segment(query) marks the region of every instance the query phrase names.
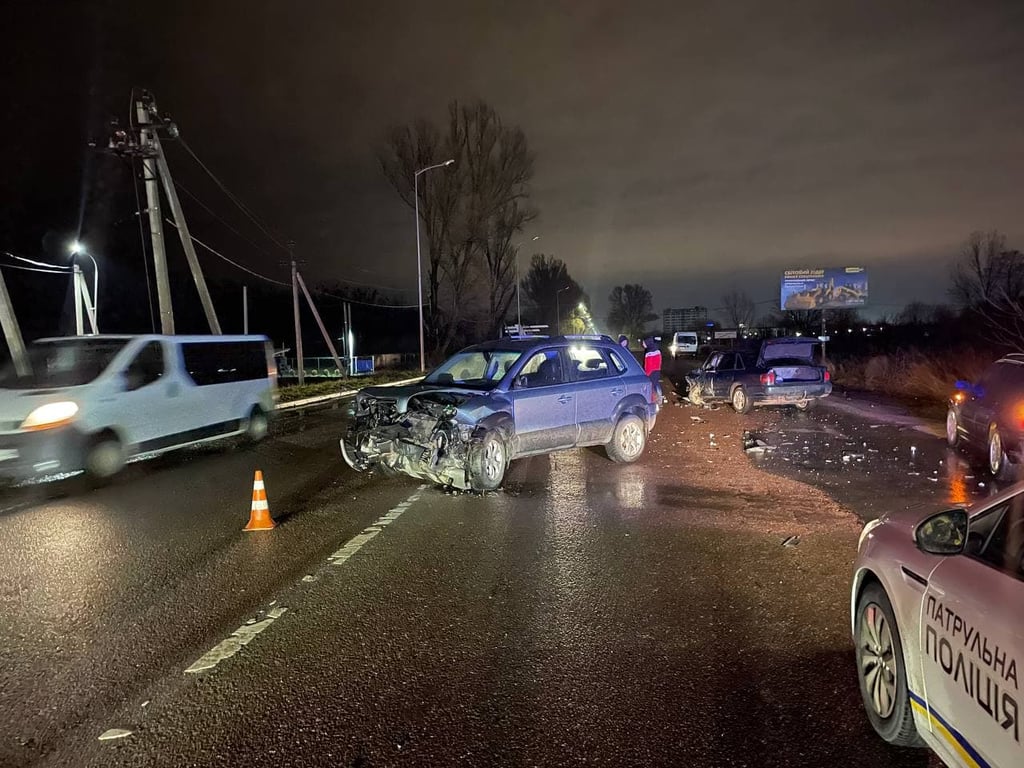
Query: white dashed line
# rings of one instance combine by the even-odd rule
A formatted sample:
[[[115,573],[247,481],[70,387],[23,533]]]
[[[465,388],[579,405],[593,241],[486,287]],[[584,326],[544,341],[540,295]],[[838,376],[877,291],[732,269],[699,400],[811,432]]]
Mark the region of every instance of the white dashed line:
[[[185,670],[185,674],[193,674],[213,669],[221,662],[235,655],[288,610],[286,607],[275,607],[267,612],[262,620],[251,620],[237,629],[227,638],[215,646]],[[421,485],[417,491],[405,501],[394,507],[346,543],[327,559],[333,565],[341,565],[349,559],[365,545],[401,516],[421,495],[427,485]],[[301,580],[308,582],[315,581],[315,577],[307,576]]]

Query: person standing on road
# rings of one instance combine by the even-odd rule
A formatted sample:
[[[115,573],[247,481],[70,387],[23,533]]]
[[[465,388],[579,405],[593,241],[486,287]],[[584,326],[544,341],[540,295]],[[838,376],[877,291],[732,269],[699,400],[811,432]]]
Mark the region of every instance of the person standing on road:
[[[661,352],[655,337],[648,337],[644,339],[643,344],[645,350],[644,361],[644,368],[646,374],[653,379],[656,373],[658,378],[660,378],[662,359]]]

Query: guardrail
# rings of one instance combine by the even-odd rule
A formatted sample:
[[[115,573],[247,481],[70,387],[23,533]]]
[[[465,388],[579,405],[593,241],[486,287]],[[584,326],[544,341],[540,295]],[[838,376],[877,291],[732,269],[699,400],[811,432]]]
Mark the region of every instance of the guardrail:
[[[299,408],[348,397],[354,396],[359,390],[358,388],[341,392],[315,396],[285,403],[278,404],[275,410],[287,410]],[[421,381],[422,377],[413,378],[384,384],[378,386],[399,386],[411,384]]]

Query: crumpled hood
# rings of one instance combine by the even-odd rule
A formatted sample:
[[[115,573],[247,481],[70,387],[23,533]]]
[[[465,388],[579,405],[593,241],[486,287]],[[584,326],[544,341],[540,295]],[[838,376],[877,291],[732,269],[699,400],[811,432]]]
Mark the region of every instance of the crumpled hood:
[[[409,401],[413,396],[435,394],[452,396],[457,406],[472,398],[485,394],[480,391],[455,387],[425,384],[413,384],[402,386],[379,386],[367,387],[359,392],[358,397],[372,397],[385,400],[395,400],[398,411],[403,413],[407,410]]]

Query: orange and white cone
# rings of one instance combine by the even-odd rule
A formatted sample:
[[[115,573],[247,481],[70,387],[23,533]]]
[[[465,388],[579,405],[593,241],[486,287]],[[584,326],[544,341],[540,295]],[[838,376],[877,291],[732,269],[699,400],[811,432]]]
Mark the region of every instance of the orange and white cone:
[[[256,469],[255,473],[252,497],[250,519],[244,529],[245,531],[272,530],[276,525],[270,515],[262,472]]]

